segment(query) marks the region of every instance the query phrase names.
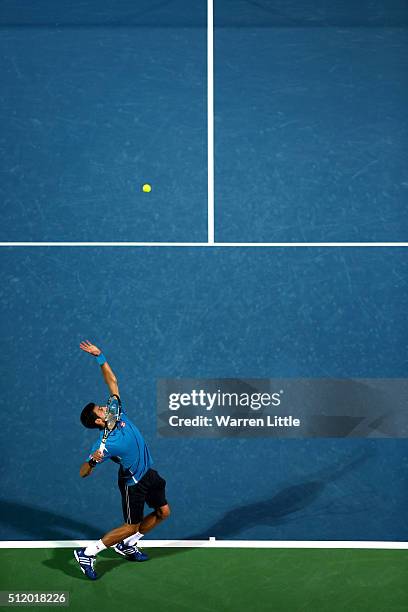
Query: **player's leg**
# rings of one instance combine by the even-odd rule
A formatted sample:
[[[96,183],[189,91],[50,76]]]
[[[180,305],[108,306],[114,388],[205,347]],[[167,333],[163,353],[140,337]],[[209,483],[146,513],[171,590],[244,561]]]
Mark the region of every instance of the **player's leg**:
[[[170,507],[166,502],[166,504],[157,508],[151,513],[144,517],[139,527],[139,532],[144,535],[156,527],[166,519],[170,516]]]
[[[74,556],[80,566],[81,570],[86,576],[92,580],[98,579],[94,568],[94,564],[96,559],[96,555],[111,546],[117,545],[119,543],[138,533],[139,524],[125,524],[110,531],[100,540],[90,543],[87,547],[74,550]]]
[[[170,516],[170,507],[166,498],[166,481],[159,475],[157,471],[150,469],[148,475],[148,488],[146,494],[146,502],[149,507],[153,508],[153,512],[144,517],[139,527],[139,532],[143,535],[155,528]]]
[[[139,530],[143,515],[146,491],[145,486],[138,484],[128,486],[121,483],[119,485],[122,495],[122,505],[124,518],[129,529],[129,533],[115,542],[114,549],[117,553],[123,556],[128,560],[141,562],[147,560],[148,556],[137,548],[137,541],[142,535]],[[116,534],[112,533],[115,536],[119,534],[118,529]]]
[[[113,546],[116,552],[124,556],[128,556],[140,561],[146,560],[147,556],[142,553],[135,548],[130,549],[127,543],[130,537],[138,533],[140,523],[143,518],[144,499],[144,495],[135,496],[129,493],[129,488],[119,478],[119,488],[121,492],[123,514],[125,523],[105,534],[101,540],[93,542],[85,548],[75,550],[74,555],[83,573],[89,578],[95,580],[97,577],[94,567],[97,553],[98,554],[107,548]]]
[[[134,524],[137,520],[141,521],[135,534],[127,538],[119,545],[115,547],[116,552],[121,553],[121,548],[127,547],[126,555],[130,555],[131,560],[141,561],[147,559],[147,555],[138,549],[139,540],[147,533],[164,521],[170,514],[170,508],[167,502],[165,490],[166,482],[155,470],[150,469],[141,480],[140,482],[133,486],[128,487],[125,497],[127,501],[127,508],[130,518]],[[145,502],[155,511],[143,518],[143,507]]]
[[[145,495],[143,491],[137,488],[137,485],[131,486],[127,486],[120,477],[118,483],[121,494],[122,510],[125,523],[121,526],[109,532],[102,538],[102,542],[105,547],[110,547],[127,540],[132,536],[138,533],[140,524],[143,518],[144,503]]]
[[[105,548],[113,546],[119,542],[124,540],[137,533],[139,529],[139,524],[128,524],[126,523],[121,526],[112,530],[105,534],[101,540],[105,547]]]

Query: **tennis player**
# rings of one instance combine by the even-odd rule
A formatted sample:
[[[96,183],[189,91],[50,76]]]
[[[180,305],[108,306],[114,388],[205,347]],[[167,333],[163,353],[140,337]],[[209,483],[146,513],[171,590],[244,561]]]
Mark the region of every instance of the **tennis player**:
[[[123,409],[120,421],[107,439],[104,453],[99,452],[105,422],[106,408],[89,402],[82,411],[80,419],[84,427],[101,430],[99,438],[92,447],[88,460],[80,467],[80,476],[84,478],[90,476],[98,465],[110,459],[119,464],[118,485],[121,493],[123,514],[125,523],[109,532],[100,539],[83,548],[74,551],[74,555],[82,571],[89,579],[94,580],[98,577],[94,568],[96,555],[109,547],[130,561],[142,562],[148,559],[147,555],[138,549],[137,545],[140,539],[170,515],[170,509],[166,499],[165,488],[166,482],[155,470],[151,469],[152,459],[147,446],[140,432]],[[80,343],[80,348],[95,357],[111,395],[119,395],[118,382],[106,359],[99,348],[87,340]],[[154,511],[143,517],[145,503]]]

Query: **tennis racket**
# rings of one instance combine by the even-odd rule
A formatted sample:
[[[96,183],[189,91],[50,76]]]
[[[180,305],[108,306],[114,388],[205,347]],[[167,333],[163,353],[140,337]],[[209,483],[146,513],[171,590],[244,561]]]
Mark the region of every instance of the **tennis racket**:
[[[117,424],[120,420],[122,411],[121,401],[118,395],[111,395],[108,400],[106,408],[105,424],[103,436],[99,447],[99,451],[103,453],[105,449],[108,437],[112,431],[116,428]]]

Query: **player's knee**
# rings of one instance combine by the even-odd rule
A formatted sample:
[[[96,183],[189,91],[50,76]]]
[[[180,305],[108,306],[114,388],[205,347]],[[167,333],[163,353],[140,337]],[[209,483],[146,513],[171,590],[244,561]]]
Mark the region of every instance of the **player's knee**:
[[[156,513],[157,517],[161,520],[163,520],[169,517],[170,515],[170,509],[169,505],[166,505],[156,509]]]

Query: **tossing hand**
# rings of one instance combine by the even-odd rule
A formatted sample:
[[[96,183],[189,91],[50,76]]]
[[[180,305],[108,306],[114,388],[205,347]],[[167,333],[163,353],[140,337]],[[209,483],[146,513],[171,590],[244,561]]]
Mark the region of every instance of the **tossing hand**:
[[[103,458],[103,452],[99,451],[101,450],[96,450],[92,455],[92,459],[94,459],[98,464]]]
[[[82,341],[80,344],[80,349],[94,356],[99,356],[102,352],[97,346],[92,344],[89,340],[85,340],[87,341]]]

